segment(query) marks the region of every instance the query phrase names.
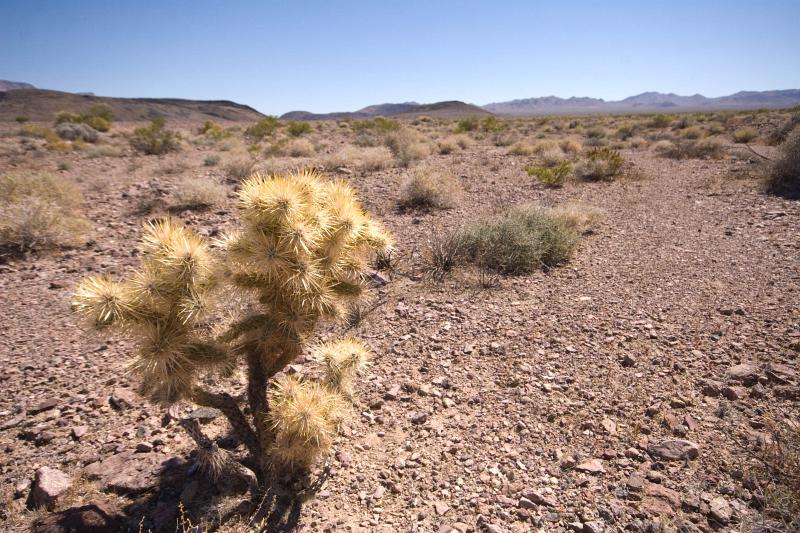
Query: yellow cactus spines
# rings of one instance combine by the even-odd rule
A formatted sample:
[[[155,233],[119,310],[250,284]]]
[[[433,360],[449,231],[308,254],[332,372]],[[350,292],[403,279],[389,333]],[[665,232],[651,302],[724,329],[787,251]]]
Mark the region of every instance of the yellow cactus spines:
[[[205,240],[175,220],[166,218],[145,225],[141,248],[141,265],[127,280],[115,281],[103,276],[84,279],[73,297],[73,309],[95,326],[118,326],[140,345],[129,368],[142,379],[141,391],[156,401],[171,402],[183,398],[222,410],[259,466],[254,477],[263,482],[273,468],[306,469],[331,447],[347,404],[353,398],[355,379],[367,365],[369,351],[354,337],[313,347],[326,371],[326,379],[275,378],[306,348],[319,321],[336,319],[367,290],[365,271],[370,252],[385,253],[391,246],[391,236],[363,210],[352,187],[343,182],[326,182],[313,171],[297,171],[275,176],[254,175],[243,182],[239,195],[240,226],[210,246]],[[237,364],[246,367],[248,416],[232,396],[207,391],[203,386],[214,381],[197,379],[212,370],[230,375]],[[241,304],[235,317],[219,317],[217,302],[233,295]],[[195,428],[189,433],[201,447],[209,444]]]

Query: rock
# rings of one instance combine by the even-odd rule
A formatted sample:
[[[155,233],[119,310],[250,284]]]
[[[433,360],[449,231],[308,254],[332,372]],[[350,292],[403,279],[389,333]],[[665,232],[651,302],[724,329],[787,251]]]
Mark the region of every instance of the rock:
[[[409,418],[412,423],[415,424],[422,424],[426,422],[428,417],[429,416],[425,413],[420,412],[416,412],[411,414]]]
[[[51,398],[38,403],[34,406],[27,409],[27,413],[30,415],[34,415],[56,407],[58,405],[58,401],[54,398]]]
[[[388,280],[381,275],[377,272],[373,272],[368,275],[370,287],[375,288],[383,287],[388,284]]]
[[[613,420],[605,418],[601,422],[601,424],[607,433],[611,435],[616,434],[617,428],[616,424]]]
[[[36,471],[31,494],[31,502],[34,507],[40,507],[51,508],[56,502],[59,496],[61,495],[72,486],[72,480],[68,475],[58,470],[45,466]]]
[[[109,403],[113,409],[121,411],[131,408],[137,403],[137,398],[135,393],[131,390],[120,387],[115,387],[109,399]]]
[[[557,507],[557,501],[552,497],[543,495],[538,491],[530,489],[526,489],[522,494],[523,498],[528,500],[537,505],[545,506],[550,507]]]
[[[628,368],[632,367],[636,365],[636,359],[631,356],[632,355],[626,354],[621,361],[621,365],[624,367]]]
[[[743,399],[745,395],[745,388],[738,386],[727,386],[721,390],[723,396],[727,399],[732,401],[739,400]]]
[[[89,429],[87,425],[79,425],[81,426],[76,426],[71,429],[71,433],[72,437],[76,440],[80,440],[84,436],[85,436]]]
[[[489,523],[491,524],[484,524],[483,526],[483,530],[487,533],[505,533],[505,530],[501,527],[497,525],[493,524]]]
[[[594,459],[578,464],[575,468],[576,470],[592,474],[598,474],[605,473],[605,470],[600,460]]]
[[[675,439],[669,439],[648,446],[648,453],[653,456],[660,459],[671,461],[690,459],[696,459],[699,455],[700,446],[687,440]]]
[[[114,533],[123,530],[124,516],[116,507],[100,502],[92,502],[79,507],[75,507],[56,513],[52,513],[35,523],[32,528],[32,533]]]
[[[150,443],[146,442],[141,442],[136,445],[135,450],[136,453],[148,453],[152,451],[153,447]]]
[[[635,473],[631,475],[626,483],[628,490],[635,493],[639,493],[643,490],[645,483],[645,479],[639,473]]]
[[[703,393],[705,396],[716,397],[720,395],[721,391],[723,385],[717,381],[709,380],[703,384]]]
[[[380,485],[379,485],[375,490],[372,495],[372,499],[375,500],[380,500],[385,494],[386,490],[384,486]]]
[[[442,516],[447,513],[450,508],[448,505],[442,502],[435,502],[434,505],[434,509],[437,515]]]
[[[14,498],[20,498],[29,493],[31,485],[31,479],[24,479],[16,483],[14,490]]]
[[[750,364],[745,363],[736,365],[728,369],[727,376],[730,381],[738,382],[743,384],[746,386],[751,386],[758,382],[759,374],[759,370],[757,366]]]
[[[652,514],[663,515],[673,515],[676,510],[679,509],[681,501],[679,493],[660,484],[646,483],[644,490],[644,498],[642,504],[642,508]]]
[[[401,390],[399,385],[395,384],[384,393],[384,399],[389,400],[396,400],[399,398]]]
[[[13,428],[22,422],[25,418],[25,414],[20,414],[13,417],[3,422],[0,426],[0,431],[2,431]]]
[[[730,522],[733,512],[727,500],[723,497],[720,496],[713,499],[709,502],[709,510],[708,515],[713,521],[721,525],[726,525]]]
[[[601,520],[593,520],[595,521],[584,522],[582,532],[585,533],[602,533],[605,529],[605,523]]]
[[[518,502],[518,507],[522,509],[535,509],[537,506],[532,501],[525,497],[521,497]]]
[[[201,422],[208,422],[212,421],[221,416],[222,416],[222,412],[215,408],[211,407],[198,407],[186,416],[186,418],[191,419],[196,419]]]
[[[349,452],[343,451],[338,451],[336,454],[336,458],[343,467],[348,467],[352,462],[352,456]]]
[[[797,375],[796,371],[787,365],[785,365],[774,363],[769,363],[766,368],[766,374],[769,380],[780,385],[794,384],[797,380]]]
[[[171,470],[176,469],[184,464],[183,459],[159,453],[143,453],[123,452],[86,466],[85,472],[86,477],[90,480],[99,482],[102,490],[114,492],[120,494],[138,494],[154,488],[159,483],[159,477]]]

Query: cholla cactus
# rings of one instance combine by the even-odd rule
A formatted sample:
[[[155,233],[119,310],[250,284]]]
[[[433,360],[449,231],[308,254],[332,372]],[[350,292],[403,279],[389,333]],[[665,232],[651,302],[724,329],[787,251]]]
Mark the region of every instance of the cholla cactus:
[[[289,377],[272,379],[305,349],[319,321],[339,319],[347,305],[361,296],[365,286],[364,270],[369,251],[382,252],[390,247],[389,236],[362,209],[351,187],[341,182],[323,182],[314,172],[302,171],[271,177],[255,175],[245,181],[239,193],[242,227],[221,240],[219,254],[201,238],[172,220],[165,220],[146,225],[140,268],[130,278],[117,282],[108,277],[89,277],[82,282],[73,297],[73,309],[97,328],[114,327],[138,340],[140,349],[130,366],[142,379],[142,392],[157,401],[170,403],[183,398],[222,410],[259,465],[258,478],[262,480],[272,465],[306,469],[318,456],[329,449],[353,392],[354,377],[366,367],[369,353],[362,343],[350,337],[312,347],[326,371],[326,379],[316,380]],[[241,363],[247,367],[249,419],[230,395],[203,390],[198,384],[197,375],[211,368],[228,370]],[[233,287],[251,298],[250,310],[215,336],[213,302],[222,287]]]

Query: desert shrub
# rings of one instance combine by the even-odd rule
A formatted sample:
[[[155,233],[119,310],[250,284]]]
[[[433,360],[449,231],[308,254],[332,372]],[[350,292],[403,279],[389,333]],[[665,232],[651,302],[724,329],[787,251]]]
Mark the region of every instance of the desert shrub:
[[[525,171],[531,176],[536,177],[539,182],[548,187],[560,187],[572,171],[572,165],[567,159],[554,166],[532,165],[525,166]]]
[[[102,117],[96,116],[83,116],[81,122],[87,125],[95,130],[99,132],[106,132],[110,130],[111,126],[111,122]]]
[[[437,144],[438,151],[440,155],[446,155],[452,153],[456,148],[456,143],[450,138],[440,140]]]
[[[581,235],[589,234],[595,232],[605,218],[605,213],[601,209],[576,203],[569,203],[565,205],[554,207],[549,209],[549,213],[558,220],[569,230]]]
[[[681,135],[684,139],[695,140],[699,139],[703,137],[703,130],[695,126],[694,126],[686,128],[682,131]]]
[[[613,179],[621,169],[624,161],[617,151],[607,148],[596,148],[589,151],[585,158],[581,159],[575,166],[574,170],[575,176],[579,179],[591,181],[609,181]]]
[[[209,180],[200,178],[185,178],[179,183],[174,195],[176,206],[182,209],[206,209],[213,206],[221,204],[227,199],[227,191],[225,187]]]
[[[634,136],[637,130],[636,126],[628,124],[629,125],[624,125],[619,127],[615,133],[615,137],[620,140],[626,140]]]
[[[210,154],[203,159],[204,166],[217,166],[220,162],[222,157],[218,154]]]
[[[375,171],[390,167],[393,157],[391,151],[385,147],[372,147],[358,148],[351,146],[347,146],[321,160],[323,167],[327,169],[350,168],[367,171]]]
[[[212,120],[206,120],[203,124],[198,130],[198,134],[213,139],[223,139],[231,136],[231,133]]]
[[[453,138],[458,147],[463,150],[473,145],[474,141],[467,135],[460,134],[453,136]]]
[[[60,111],[56,114],[55,121],[55,126],[63,123],[81,123],[81,115],[74,113],[66,111]]]
[[[606,137],[606,132],[604,128],[600,126],[594,126],[586,130],[585,135],[587,139],[601,139]]]
[[[88,223],[81,213],[82,196],[76,187],[63,178],[46,174],[21,174],[0,176],[0,253],[16,254],[59,246],[78,245],[88,228]]]
[[[559,141],[558,145],[563,152],[563,153],[571,155],[577,155],[582,149],[581,143],[575,140],[569,139],[565,139],[560,141]]]
[[[688,128],[692,125],[692,121],[689,117],[684,115],[677,120],[671,124],[672,130],[682,130]]]
[[[240,157],[226,161],[223,167],[226,179],[232,182],[238,182],[250,176],[254,173],[255,165],[255,161],[249,157]]]
[[[134,130],[129,139],[129,143],[133,149],[146,155],[160,155],[179,150],[180,146],[180,134],[171,130],[165,129],[165,120],[161,117],[153,118],[150,126],[137,128]]]
[[[748,143],[755,139],[758,135],[755,129],[748,127],[744,127],[746,128],[741,128],[734,131],[732,138],[735,143]]]
[[[792,532],[800,531],[800,428],[790,422],[776,423],[770,420],[767,426],[769,430],[769,438],[749,445],[756,460],[753,466],[745,474],[745,484],[754,492],[754,499],[758,504],[761,514],[753,524],[748,524],[747,531]]]
[[[529,144],[523,141],[520,141],[513,144],[509,150],[509,154],[514,155],[523,156],[527,156],[533,154],[533,147]]]
[[[97,131],[86,124],[82,123],[62,123],[57,125],[55,131],[60,138],[71,141],[79,140],[84,142],[95,143],[98,139],[98,135]]]
[[[429,153],[428,147],[422,143],[417,133],[411,129],[405,128],[387,134],[384,142],[391,151],[400,166],[408,166],[413,162],[425,158]]]
[[[461,234],[458,232],[442,230],[436,228],[432,231],[428,246],[427,266],[431,276],[435,281],[440,281],[463,260],[464,252],[464,240]]]
[[[110,107],[105,105],[98,105],[92,107],[88,113],[78,114],[66,111],[61,111],[56,114],[55,125],[66,124],[85,124],[97,131],[101,132],[105,132],[109,131],[113,120],[113,113]]]
[[[420,210],[441,209],[446,209],[454,206],[461,189],[460,184],[455,176],[449,173],[435,171],[421,170],[412,174],[401,190],[398,205],[402,209],[416,209]]]
[[[15,117],[15,121],[20,124],[24,124],[28,122],[30,120],[29,117],[20,115]]]
[[[647,123],[647,127],[654,129],[662,129],[668,127],[671,123],[671,119],[669,116],[662,114],[657,114],[650,119]]]
[[[240,476],[249,482],[254,498],[268,481],[287,473],[304,474],[316,460],[329,452],[354,393],[356,378],[366,366],[368,352],[364,344],[352,337],[311,345],[312,358],[323,362],[318,377],[285,375],[282,371],[309,348],[315,331],[321,322],[341,320],[348,305],[357,305],[366,289],[364,277],[368,254],[389,249],[389,238],[361,207],[354,191],[342,182],[326,183],[313,173],[303,172],[273,177],[254,176],[244,183],[240,192],[241,228],[222,240],[220,252],[210,247],[205,239],[173,220],[163,219],[146,225],[140,253],[141,267],[124,281],[115,281],[107,275],[84,278],[73,296],[72,309],[90,326],[120,332],[138,343],[129,371],[141,378],[140,392],[152,400],[165,403],[185,400],[220,410],[252,458],[252,471],[239,463],[226,451],[210,444],[197,421],[185,420],[183,425],[198,445],[198,463],[207,476]],[[247,382],[247,410],[240,408],[238,396],[211,390],[216,372],[227,376],[242,365]],[[213,314],[214,303],[228,298],[233,288],[244,300],[231,319],[216,320],[230,313]]]
[[[311,125],[307,122],[301,122],[293,121],[288,125],[287,130],[288,134],[294,137],[298,137],[307,133],[311,131]]]
[[[481,129],[488,133],[494,133],[502,131],[506,129],[507,124],[503,121],[494,116],[487,116],[481,123]]]
[[[778,145],[784,142],[795,128],[800,125],[800,113],[794,113],[768,136],[768,141],[770,145]]]
[[[662,157],[674,159],[704,159],[711,158],[716,159],[721,157],[723,153],[723,149],[721,144],[717,139],[709,138],[696,141],[688,140],[679,140],[671,141],[665,140],[659,141],[653,145],[653,151]]]
[[[535,206],[524,206],[512,209],[494,218],[486,220],[466,229],[461,235],[464,253],[469,260],[505,274],[524,274],[539,269],[546,269],[562,263],[568,259],[577,240],[577,235],[546,210]]]
[[[564,154],[558,144],[551,141],[544,141],[546,142],[541,142],[534,146],[532,151],[545,166],[554,166],[559,164],[564,158]]]
[[[286,148],[287,154],[292,157],[311,157],[315,152],[314,145],[307,139],[293,139],[287,143]]]
[[[401,129],[400,128],[400,121],[394,119],[383,117],[376,117],[372,119],[362,120],[358,120],[352,123],[351,127],[354,132],[362,134],[373,133],[380,134],[384,134]]]
[[[646,139],[641,137],[637,136],[632,138],[628,142],[628,146],[633,149],[637,149],[641,148],[646,147],[648,143]]]
[[[465,133],[474,131],[478,129],[480,125],[479,120],[475,117],[470,117],[458,121],[455,129],[456,133]]]
[[[797,127],[788,137],[786,141],[780,148],[780,154],[772,163],[767,174],[766,182],[767,190],[772,193],[785,196],[792,198],[800,198],[800,127]]]
[[[245,129],[244,136],[251,142],[258,142],[271,135],[276,131],[279,125],[279,121],[277,117],[273,116],[267,116]]]
[[[92,159],[102,157],[117,157],[121,156],[120,150],[112,146],[104,145],[106,146],[94,146],[88,149],[86,153],[87,157]]]

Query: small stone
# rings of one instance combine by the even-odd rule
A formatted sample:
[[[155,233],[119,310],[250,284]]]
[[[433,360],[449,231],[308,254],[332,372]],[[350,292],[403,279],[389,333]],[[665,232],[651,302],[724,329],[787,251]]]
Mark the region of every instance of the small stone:
[[[583,526],[583,533],[602,533],[605,528],[605,523],[600,520],[595,520],[593,521],[585,522]]]
[[[343,451],[338,451],[336,454],[336,458],[343,467],[348,467],[352,462],[352,456],[349,452]]]
[[[746,386],[751,386],[758,382],[759,374],[759,370],[757,366],[750,364],[744,363],[742,364],[736,365],[728,369],[727,376],[729,380],[742,383]]]
[[[59,404],[55,398],[51,398],[38,403],[32,407],[27,409],[27,413],[30,415],[34,415],[51,409],[57,406]]]
[[[379,485],[375,490],[372,495],[372,499],[375,500],[380,500],[385,494],[386,490],[384,486],[380,485]]]
[[[679,507],[681,502],[679,493],[673,490],[659,484],[647,483],[644,491],[645,497],[641,506],[653,514],[672,515]]]
[[[79,425],[81,426],[76,426],[71,429],[71,433],[72,437],[76,440],[80,440],[84,436],[86,435],[89,429],[87,425]]]
[[[401,389],[400,390],[400,385],[396,384],[386,391],[384,395],[384,399],[389,400],[396,400],[399,398]]]
[[[414,424],[422,424],[426,422],[428,417],[429,416],[425,413],[417,412],[419,413],[414,413],[409,417],[411,422]]]
[[[727,386],[720,391],[724,397],[729,400],[734,401],[743,399],[746,393],[744,387],[736,386]]]
[[[720,496],[713,499],[709,502],[709,517],[714,521],[721,525],[727,525],[730,521],[732,517],[732,510],[728,502],[725,498]]]
[[[687,440],[675,439],[661,441],[659,444],[651,444],[648,448],[648,453],[657,458],[672,461],[690,459],[696,459],[699,455],[700,446]]]
[[[611,435],[616,434],[617,428],[616,424],[613,420],[605,418],[601,422],[601,424],[607,433]]]
[[[631,355],[627,354],[626,354],[623,358],[621,362],[622,366],[627,368],[632,367],[636,365],[636,361]]]
[[[552,497],[544,495],[538,491],[530,489],[526,489],[522,494],[524,498],[526,498],[536,504],[549,507],[557,507],[557,501]]]
[[[119,387],[116,387],[109,398],[109,403],[113,409],[121,411],[131,408],[136,404],[136,394],[131,390]]]
[[[434,509],[437,515],[442,516],[447,513],[450,508],[448,505],[442,502],[435,502],[434,505]]]
[[[71,478],[66,474],[58,470],[46,466],[37,470],[35,476],[31,496],[31,501],[35,507],[42,507],[51,508],[56,502],[59,496],[72,486]]]
[[[600,461],[595,459],[578,464],[575,468],[576,470],[592,474],[598,474],[605,473],[605,469]]]
[[[135,449],[136,453],[148,453],[152,451],[153,447],[150,443],[146,442],[141,442],[137,444]]]
[[[642,492],[645,484],[645,480],[639,473],[633,473],[629,478],[626,484],[629,491],[636,493]]]

